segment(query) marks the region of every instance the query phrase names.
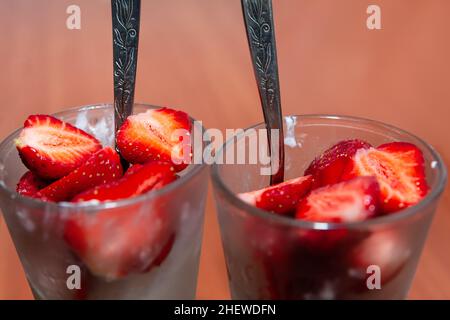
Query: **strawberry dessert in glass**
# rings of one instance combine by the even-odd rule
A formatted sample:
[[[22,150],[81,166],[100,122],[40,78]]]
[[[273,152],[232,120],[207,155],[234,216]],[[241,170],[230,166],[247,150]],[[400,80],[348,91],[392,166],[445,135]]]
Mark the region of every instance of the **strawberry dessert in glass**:
[[[38,299],[194,299],[195,295],[202,234],[205,198],[207,185],[207,173],[204,165],[189,163],[192,154],[190,140],[175,134],[178,129],[190,138],[194,121],[185,113],[168,108],[160,108],[136,104],[133,115],[129,116],[120,128],[114,141],[114,113],[112,105],[98,105],[69,110],[53,115],[32,115],[27,118],[23,127],[10,135],[0,144],[0,203],[9,230],[34,295]]]
[[[269,176],[261,175],[262,164],[213,164],[212,175],[232,298],[237,299],[402,299],[406,297],[440,196],[446,183],[446,169],[440,157],[432,147],[420,139],[402,130],[379,122],[351,117],[310,115],[286,117],[285,135],[285,182],[269,187]],[[265,128],[263,123],[247,130],[225,144],[216,154],[217,159],[225,158],[226,154],[249,151],[246,143],[235,143],[246,138],[246,132]],[[259,147],[263,144],[267,148],[267,141],[259,141]]]

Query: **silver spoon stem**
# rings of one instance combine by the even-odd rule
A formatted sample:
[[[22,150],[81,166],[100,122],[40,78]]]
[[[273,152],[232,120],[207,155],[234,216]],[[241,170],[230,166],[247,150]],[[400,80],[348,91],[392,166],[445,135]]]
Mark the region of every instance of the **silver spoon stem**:
[[[258,86],[267,132],[270,156],[271,156],[272,170],[270,180],[271,185],[282,182],[284,178],[284,140],[279,81],[277,59],[273,13],[271,0],[241,0],[247,34],[253,65],[254,71]],[[278,130],[278,139],[273,142],[272,135],[272,130]]]
[[[114,105],[115,133],[119,129],[125,119],[132,113],[134,100],[135,85],[137,65],[139,36],[140,16],[140,12],[141,0],[111,0],[112,16],[113,38],[114,100]]]

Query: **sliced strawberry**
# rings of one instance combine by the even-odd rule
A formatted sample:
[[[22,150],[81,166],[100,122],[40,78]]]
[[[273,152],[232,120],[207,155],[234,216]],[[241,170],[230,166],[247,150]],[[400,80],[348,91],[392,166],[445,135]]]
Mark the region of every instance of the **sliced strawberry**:
[[[349,163],[345,173],[343,175],[343,179],[350,179],[357,176],[375,176],[380,186],[381,194],[381,205],[384,212],[388,213],[397,211],[417,203],[427,194],[428,188],[425,176],[424,163],[424,159],[422,153],[419,148],[412,144],[403,142],[394,142],[379,146],[378,148],[372,148],[358,151],[353,157],[353,161]]]
[[[305,175],[312,175],[314,178],[313,188],[316,188],[337,183],[341,181],[341,177],[345,168],[358,149],[367,149],[371,147],[366,141],[356,140],[349,140],[341,141],[325,151],[322,155],[314,160],[305,171]]]
[[[151,161],[165,161],[173,163],[177,171],[180,171],[186,167],[190,161],[191,157],[191,147],[189,138],[191,127],[191,123],[189,117],[186,113],[167,108],[160,109],[152,109],[140,114],[129,116],[118,132],[117,137],[117,146],[122,156],[131,163],[145,163]]]
[[[51,183],[47,181],[40,178],[30,171],[28,171],[22,176],[17,185],[16,190],[20,195],[32,197],[36,195],[39,191],[40,190],[50,184]]]
[[[333,223],[363,221],[377,214],[379,195],[379,187],[377,181],[374,177],[361,177],[333,185],[320,188],[312,191],[306,198],[302,200],[296,212],[296,218],[310,221],[321,222],[335,222]]]
[[[92,154],[101,149],[101,145],[99,141],[87,133],[67,123],[48,115],[32,115],[25,121],[24,126],[16,142],[16,146],[19,152],[20,157],[27,168],[40,177],[46,179],[58,179],[68,174],[78,167],[82,165]]]
[[[255,191],[244,193],[238,195],[242,200],[261,209],[283,215],[292,213],[303,196],[310,191],[312,180],[312,176],[306,176],[289,180],[279,184]]]
[[[117,279],[132,273],[145,273],[158,264],[161,264],[170,251],[172,246],[173,230],[169,229],[171,225],[170,217],[162,210],[139,203],[125,209],[119,208],[104,210],[94,215],[81,213],[70,217],[65,225],[64,238],[70,247],[86,265],[93,274],[108,279]]]
[[[150,162],[144,165],[133,165],[121,179],[97,186],[83,192],[73,198],[72,201],[77,202],[93,200],[104,201],[123,199],[139,195],[151,190],[155,190],[160,188],[176,179],[175,170],[171,164],[163,162]]]
[[[348,260],[352,273],[355,277],[366,278],[371,274],[367,274],[367,268],[370,266],[376,266],[380,268],[381,276],[381,283],[384,284],[394,277],[403,267],[406,263],[411,253],[407,245],[398,230],[380,230],[373,233],[359,244],[352,250],[348,253]],[[361,282],[365,285],[365,281]]]
[[[94,187],[98,185],[108,183],[121,177],[122,175],[122,169],[119,156],[116,151],[109,147],[105,147],[93,155],[81,166],[66,176],[51,184],[37,193],[37,197],[38,197],[46,201],[53,201],[57,202],[62,201],[67,201],[76,195],[86,190]]]

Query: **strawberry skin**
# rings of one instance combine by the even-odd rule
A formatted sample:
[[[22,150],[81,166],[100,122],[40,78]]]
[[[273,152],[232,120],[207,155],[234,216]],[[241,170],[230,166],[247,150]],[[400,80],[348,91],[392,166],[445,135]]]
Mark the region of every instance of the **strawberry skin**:
[[[279,184],[258,190],[239,194],[238,197],[242,200],[261,209],[283,215],[288,215],[294,211],[301,198],[310,191],[312,183],[312,176],[305,176],[303,177],[295,178]]]
[[[21,178],[18,183],[16,189],[16,191],[20,194],[24,196],[34,197],[41,189],[49,185],[51,183],[47,181],[40,178],[30,171],[27,171]]]
[[[45,115],[31,115],[27,119],[21,132],[16,142],[16,146],[20,156],[25,166],[38,176],[44,179],[58,179],[68,174],[81,165],[94,153],[101,149],[101,145],[99,141],[87,133],[69,124],[51,116]]]
[[[330,222],[334,223],[363,221],[377,214],[379,198],[379,186],[375,177],[359,177],[351,180],[313,190],[307,197],[302,200],[297,209],[296,214],[297,219],[319,222]]]
[[[410,143],[402,142],[394,142],[381,145],[377,148],[372,148],[358,151],[354,156],[352,161],[348,164],[342,179],[350,179],[357,176],[375,176],[380,186],[381,194],[381,205],[384,213],[389,213],[397,211],[418,203],[428,193],[428,187],[425,176],[424,161],[423,155],[419,148]]]
[[[177,172],[186,168],[191,157],[191,150],[190,141],[186,137],[173,135],[176,130],[183,130],[185,135],[189,135],[191,130],[191,123],[188,115],[184,112],[166,108],[160,109],[152,109],[140,114],[129,116],[119,130],[117,134],[116,143],[122,157],[131,163],[138,163],[142,164],[151,161],[164,161],[171,162],[174,166]]]
[[[108,201],[128,198],[142,194],[151,190],[155,190],[160,188],[176,179],[175,170],[171,164],[162,162],[150,162],[144,165],[133,165],[125,174],[121,179],[113,181],[109,183],[100,185],[83,192],[72,199],[73,202],[90,201],[88,200]]]
[[[341,177],[347,165],[351,160],[355,153],[360,149],[367,149],[371,147],[367,142],[355,139],[353,140],[349,140],[341,141],[325,151],[322,155],[314,160],[305,171],[305,175],[312,175],[314,178],[313,189],[320,187],[337,183],[341,181]]]
[[[94,154],[81,166],[73,171],[71,173],[51,184],[37,193],[37,197],[41,198],[42,200],[59,202],[60,201],[68,201],[76,195],[86,190],[94,187],[98,185],[107,183],[122,177],[122,169],[119,155],[110,147],[105,147]]]

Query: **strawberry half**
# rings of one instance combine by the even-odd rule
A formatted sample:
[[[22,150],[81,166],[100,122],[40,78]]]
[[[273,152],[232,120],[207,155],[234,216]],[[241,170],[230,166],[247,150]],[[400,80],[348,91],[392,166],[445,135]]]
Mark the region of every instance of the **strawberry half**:
[[[189,117],[186,113],[167,108],[160,109],[152,109],[140,114],[129,116],[118,131],[117,136],[117,146],[123,158],[132,163],[138,163],[142,164],[151,161],[164,161],[171,162],[177,171],[181,171],[189,164],[191,157],[190,132],[191,128],[191,123]]]
[[[36,196],[46,201],[53,201],[57,202],[62,201],[67,201],[79,193],[98,185],[107,183],[122,177],[122,169],[119,155],[110,147],[105,147],[94,154],[81,166],[66,176],[51,184],[38,192]]]
[[[295,178],[279,184],[262,189],[250,192],[238,194],[238,197],[242,200],[261,209],[283,215],[292,213],[303,196],[310,191],[312,182],[312,176],[305,176],[303,177]]]
[[[363,221],[377,214],[379,197],[379,186],[375,177],[360,177],[351,180],[313,190],[307,197],[302,200],[296,212],[296,218],[310,221],[321,222],[331,222],[335,223]]]
[[[91,189],[87,190],[76,196],[71,200],[74,202],[87,201],[91,200],[106,201],[122,199],[128,198],[139,195],[151,190],[155,190],[160,188],[176,179],[175,171],[171,164],[162,162],[149,162],[148,164],[142,165],[133,165],[125,174],[121,179],[97,186]]]
[[[349,140],[341,141],[325,151],[321,156],[313,160],[309,166],[305,171],[305,175],[312,175],[314,178],[313,188],[316,188],[337,183],[341,181],[341,177],[347,165],[351,160],[355,153],[360,149],[367,149],[371,147],[367,142],[355,139],[353,140]]]
[[[40,178],[30,171],[28,171],[21,177],[17,185],[16,190],[18,193],[24,196],[34,197],[41,189],[49,185],[51,183],[47,181]]]
[[[51,116],[45,115],[33,115],[28,117],[18,138],[15,142],[21,158],[26,167],[41,178],[54,180],[65,176],[84,163],[92,154],[101,149],[101,145],[99,141],[87,133],[69,124]]]
[[[343,176],[343,179],[350,179],[357,176],[375,176],[379,183],[381,192],[382,208],[385,213],[394,212],[415,204],[419,202],[428,192],[428,186],[425,178],[424,159],[421,150],[411,143],[399,142],[391,142],[393,143],[384,144],[375,149],[375,148],[360,150],[354,155],[353,159],[349,164]]]

